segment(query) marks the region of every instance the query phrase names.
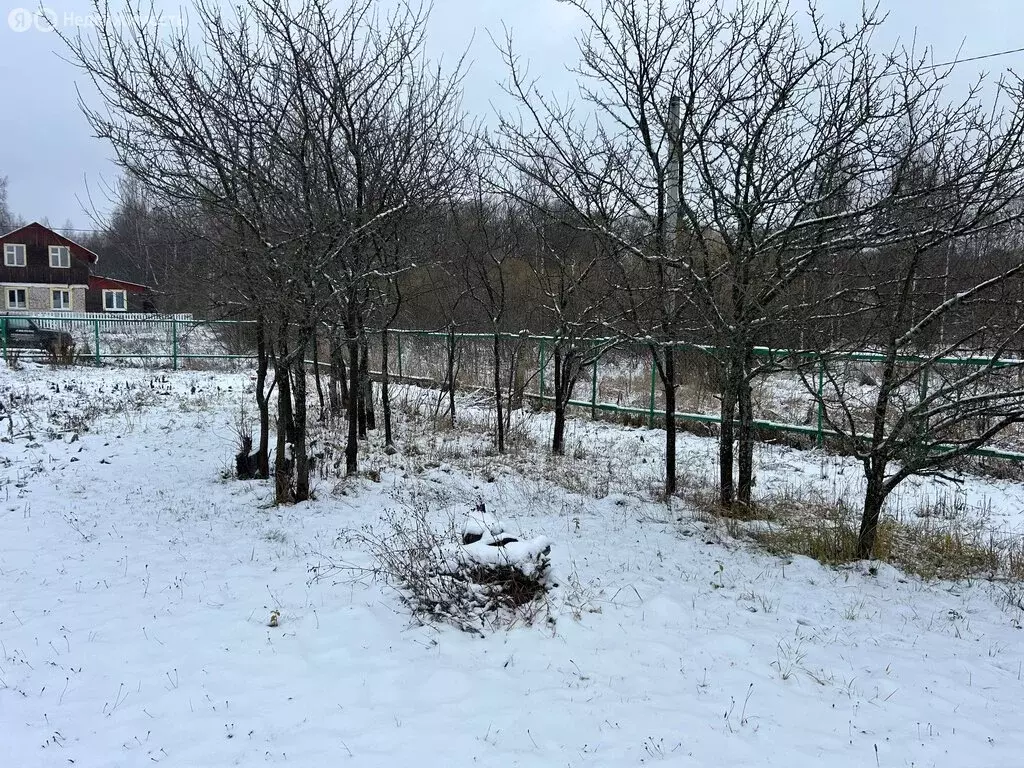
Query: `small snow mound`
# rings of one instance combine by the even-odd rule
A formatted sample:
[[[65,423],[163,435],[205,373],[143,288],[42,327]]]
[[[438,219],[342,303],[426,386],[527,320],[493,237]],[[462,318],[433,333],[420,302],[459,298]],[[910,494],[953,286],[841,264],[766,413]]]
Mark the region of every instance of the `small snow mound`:
[[[469,512],[462,528],[462,538],[463,544],[468,545],[486,539],[496,539],[508,530],[508,524],[482,509],[475,509]]]
[[[605,497],[604,502],[618,507],[629,508],[636,505],[636,500],[635,498],[623,493],[610,493]]]
[[[496,516],[488,514],[481,506],[467,514],[461,528],[461,541],[456,519],[445,531],[432,525],[430,513],[416,508],[408,515],[387,514],[384,520],[392,526],[390,535],[368,538],[371,552],[389,578],[400,587],[403,598],[414,614],[422,619],[445,622],[470,632],[532,624],[542,617],[553,623],[552,606],[548,597],[559,585],[551,570],[552,541],[543,535],[521,541],[506,533],[508,526]]]
[[[463,555],[467,561],[479,565],[514,565],[526,568],[546,558],[550,554],[552,543],[547,536],[538,536],[528,541],[506,540],[487,542],[479,541],[463,546]]]

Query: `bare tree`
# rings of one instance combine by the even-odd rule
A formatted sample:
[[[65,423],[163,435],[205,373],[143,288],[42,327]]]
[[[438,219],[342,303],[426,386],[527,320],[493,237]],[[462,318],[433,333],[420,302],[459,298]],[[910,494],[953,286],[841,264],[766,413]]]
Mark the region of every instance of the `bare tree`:
[[[859,557],[871,557],[883,506],[893,490],[911,475],[942,474],[959,459],[984,446],[1024,420],[1024,390],[1019,359],[1002,359],[1019,350],[1024,336],[1024,318],[1016,298],[1024,286],[1024,267],[1018,226],[1024,167],[1014,151],[993,158],[991,150],[1002,145],[1002,136],[989,120],[963,125],[949,122],[943,110],[935,132],[919,145],[915,129],[907,130],[912,153],[894,172],[890,184],[901,189],[927,189],[927,194],[881,213],[876,227],[900,233],[900,243],[851,255],[846,262],[848,273],[868,272],[871,280],[849,281],[854,287],[836,305],[847,317],[848,336],[807,359],[799,373],[841,449],[861,460],[866,480],[858,545]],[[981,263],[958,257],[979,241],[990,255]],[[864,366],[867,358],[877,370],[866,380],[853,367]],[[851,349],[875,349],[876,355],[850,355]]]
[[[408,223],[420,211],[448,198],[462,184],[469,147],[461,103],[461,61],[447,74],[430,65],[423,52],[426,10],[403,5],[382,15],[371,0],[365,0],[315,37],[314,60],[333,62],[322,72],[314,70],[302,86],[303,98],[311,100],[310,114],[319,115],[325,151],[321,161],[325,173],[310,189],[316,191],[327,208],[336,212],[338,228],[326,234],[333,251],[326,282],[340,326],[344,329],[349,358],[348,441],[346,447],[346,470],[356,472],[361,413],[364,425],[370,400],[365,323],[382,296],[381,285],[414,266],[413,251],[403,244],[404,232],[395,222]],[[289,45],[301,50],[301,36]],[[277,18],[277,26],[282,28],[287,18]]]
[[[461,133],[458,74],[444,75],[422,57],[425,12],[403,5],[383,14],[371,0],[334,10],[323,0],[310,0],[297,6],[278,0],[254,0],[228,11],[198,0],[192,28],[161,30],[153,8],[131,4],[122,18],[97,4],[98,24],[92,35],[66,39],[73,59],[88,73],[104,97],[105,109],[83,107],[97,134],[110,140],[124,170],[161,199],[195,204],[215,223],[210,229],[226,243],[223,275],[238,287],[240,303],[256,310],[274,368],[279,401],[278,448],[275,461],[279,501],[309,497],[309,467],[305,435],[305,358],[321,318],[340,319],[350,357],[349,373],[347,471],[357,470],[360,373],[359,357],[371,284],[382,276],[372,231],[428,190],[446,189]]]
[[[14,229],[17,224],[17,219],[12,213],[9,206],[8,191],[8,178],[5,176],[0,177],[0,232],[5,233]]]
[[[462,363],[462,350],[456,334],[464,315],[464,305],[468,303],[468,296],[463,283],[448,273],[452,265],[446,259],[438,263],[438,268],[433,270],[427,279],[432,288],[430,294],[441,300],[438,307],[443,324],[439,330],[444,333],[444,365],[442,386],[435,403],[434,412],[435,418],[442,413],[442,404],[444,402],[450,428],[455,428],[457,424],[457,411],[456,394]]]
[[[494,171],[490,156],[481,155],[475,163],[473,185],[467,197],[452,205],[452,226],[459,248],[457,255],[458,274],[465,287],[465,297],[475,305],[484,319],[484,325],[491,338],[491,383],[496,415],[495,443],[498,453],[504,453],[507,409],[503,384],[503,334],[513,329],[507,325],[509,310],[515,291],[515,284],[522,281],[526,267],[524,255],[527,232],[522,208],[511,198],[492,195],[489,191]]]
[[[588,228],[575,225],[573,212],[545,206],[537,201],[534,205],[535,245],[530,264],[540,295],[542,326],[552,337],[554,416],[551,450],[556,455],[564,454],[566,414],[575,386],[584,370],[594,365],[617,338],[608,334],[613,322],[614,303],[610,295],[611,282],[606,278],[615,271],[599,237],[595,238]]]
[[[903,234],[875,226],[881,209],[924,197],[929,190],[892,188],[886,181],[905,156],[907,130],[923,136],[945,120],[950,134],[966,130],[982,116],[978,92],[943,112],[941,108],[948,71],[911,54],[875,53],[872,40],[881,18],[868,9],[857,23],[829,30],[812,3],[802,19],[780,1],[729,7],[713,0],[656,0],[642,5],[625,0],[571,0],[586,28],[579,41],[580,106],[560,104],[539,91],[507,40],[503,48],[510,73],[509,91],[518,101],[522,117],[505,116],[500,127],[505,156],[633,264],[649,299],[635,302],[634,318],[648,316],[645,339],[668,353],[657,360],[668,404],[674,384],[673,343],[711,340],[721,368],[720,502],[750,504],[753,482],[753,413],[750,383],[765,371],[753,354],[754,346],[769,340],[780,320],[796,314],[783,305],[814,266],[854,250],[897,242]],[[987,156],[994,175],[1013,171],[1019,126],[1015,114],[986,149],[977,145],[974,159],[981,168]],[[668,470],[666,488],[675,485]],[[930,127],[911,130],[922,121]]]
[[[288,162],[296,155],[288,77],[295,69],[259,28],[252,10],[239,10],[237,17],[224,17],[218,9],[200,3],[195,7],[197,19],[195,40],[187,29],[166,31],[153,7],[133,3],[120,15],[98,2],[95,7],[98,24],[88,33],[65,38],[72,57],[93,81],[103,98],[103,108],[81,105],[97,135],[110,141],[118,161],[130,179],[145,187],[161,205],[197,211],[205,236],[217,244],[217,276],[240,307],[255,310],[260,337],[258,348],[276,361],[275,379],[280,399],[290,390],[285,383],[291,359],[283,351],[288,333],[285,309],[293,300],[296,284],[283,281],[287,262],[299,255],[281,202],[295,191],[289,187],[297,169]],[[288,459],[280,449],[276,456],[279,501],[290,498],[289,483],[281,482]],[[267,409],[260,392],[261,423]],[[281,421],[291,408],[279,408]],[[259,445],[268,444],[265,428]],[[285,433],[283,420],[277,432]]]

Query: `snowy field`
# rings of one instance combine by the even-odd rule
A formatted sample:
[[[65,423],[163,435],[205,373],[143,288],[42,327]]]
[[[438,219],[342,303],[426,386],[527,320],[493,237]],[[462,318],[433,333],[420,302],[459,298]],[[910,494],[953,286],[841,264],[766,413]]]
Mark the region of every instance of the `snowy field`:
[[[683,508],[650,500],[661,470],[662,433],[575,420],[569,426],[569,456],[556,462],[527,449],[501,459],[488,455],[485,435],[441,431],[425,418],[430,396],[407,392],[399,410],[401,454],[387,457],[372,440],[363,462],[380,480],[332,478],[327,455],[311,503],[276,509],[269,483],[229,480],[240,403],[251,401],[247,374],[51,368],[27,364],[20,371],[0,370],[0,480],[0,730],[4,765],[17,766],[495,766],[815,766],[984,768],[1024,764],[1024,730],[1017,707],[1024,696],[1024,615],[1007,601],[1005,583],[923,582],[886,566],[828,569],[808,559],[772,557],[727,537]],[[526,536],[548,536],[562,586],[550,599],[551,620],[479,636],[414,623],[395,591],[353,569],[317,579],[312,569],[329,562],[371,566],[354,533],[379,524],[381,514],[426,506],[434,515],[460,515],[480,500]],[[825,497],[857,494],[860,470],[845,459],[764,446],[759,453],[759,492],[814,489]],[[1024,485],[972,477],[963,484],[911,483],[895,503],[901,515],[947,493],[996,528],[1019,534],[1024,528]],[[680,435],[681,483],[706,484],[714,472],[714,442]],[[516,421],[516,439],[529,447],[545,433],[547,415]]]

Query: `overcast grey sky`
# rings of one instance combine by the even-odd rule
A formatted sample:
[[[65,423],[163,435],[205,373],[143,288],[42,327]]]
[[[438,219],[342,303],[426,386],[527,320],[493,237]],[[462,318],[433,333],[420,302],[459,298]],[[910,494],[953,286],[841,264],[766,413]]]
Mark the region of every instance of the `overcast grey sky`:
[[[107,146],[93,137],[77,106],[76,86],[87,87],[80,73],[60,57],[60,42],[56,35],[33,28],[18,32],[17,0],[10,0],[0,19],[0,81],[6,86],[0,116],[0,176],[8,176],[11,210],[30,220],[48,218],[55,227],[70,219],[76,228],[93,226],[84,209],[90,197],[101,213],[109,209],[108,189],[118,176]],[[430,29],[430,54],[453,60],[469,46],[470,68],[465,81],[467,108],[480,114],[490,111],[504,69],[487,32],[500,36],[503,23],[512,29],[519,50],[531,63],[531,72],[544,78],[551,89],[563,93],[573,85],[563,70],[575,57],[573,37],[577,25],[574,14],[555,0],[435,0]],[[920,45],[932,45],[937,62],[952,59],[962,45],[963,58],[1024,46],[1024,0],[883,0],[882,7],[889,14],[882,39],[886,44],[915,37]],[[983,69],[991,73],[1010,66],[1024,73],[1024,53],[964,65],[957,70],[964,83]],[[60,25],[71,26],[82,23],[89,6],[82,0],[45,0]],[[861,0],[819,0],[819,6],[830,23],[855,17]],[[35,0],[28,0],[22,7],[36,8]]]

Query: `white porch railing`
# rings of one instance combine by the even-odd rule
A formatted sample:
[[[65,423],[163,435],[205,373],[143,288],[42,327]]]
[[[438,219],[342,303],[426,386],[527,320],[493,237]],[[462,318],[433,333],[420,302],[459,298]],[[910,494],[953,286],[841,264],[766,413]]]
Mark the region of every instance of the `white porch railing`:
[[[100,331],[149,331],[168,330],[172,320],[191,322],[194,316],[190,313],[182,313],[171,315],[151,313],[132,313],[40,312],[27,311],[16,314],[33,318],[48,327],[61,329],[70,332],[83,328],[85,321],[99,321]]]

